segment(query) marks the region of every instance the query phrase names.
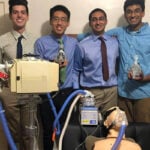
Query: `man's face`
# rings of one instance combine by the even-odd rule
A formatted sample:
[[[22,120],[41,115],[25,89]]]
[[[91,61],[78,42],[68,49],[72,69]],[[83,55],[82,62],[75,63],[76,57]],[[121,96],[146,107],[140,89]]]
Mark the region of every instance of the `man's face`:
[[[50,21],[50,24],[52,28],[52,31],[56,36],[61,37],[65,32],[65,31],[69,25],[69,21],[67,16],[64,12],[60,11],[56,11]]]
[[[92,31],[97,35],[99,35],[103,34],[103,33],[105,29],[105,27],[107,23],[107,19],[104,14],[100,11],[96,11],[98,12],[94,12],[91,17],[89,24],[92,29]]]
[[[142,23],[142,19],[144,16],[144,11],[143,13],[142,9],[140,5],[130,5],[132,6],[128,6],[125,11],[125,17],[127,21],[128,22],[130,27],[132,28],[130,29],[137,30],[141,27]]]
[[[14,7],[13,5],[12,12],[10,15],[10,19],[12,20],[13,26],[15,30],[20,30],[25,29],[26,22],[27,22],[29,17],[26,10],[26,7],[22,5],[15,5]]]

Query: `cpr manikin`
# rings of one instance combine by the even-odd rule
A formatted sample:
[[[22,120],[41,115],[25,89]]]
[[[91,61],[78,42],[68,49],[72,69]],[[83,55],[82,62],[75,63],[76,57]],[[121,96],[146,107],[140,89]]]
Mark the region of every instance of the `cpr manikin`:
[[[99,138],[93,137],[91,136],[87,137],[86,142],[86,149],[89,150],[141,150],[140,146],[132,140],[127,138],[125,138],[123,128],[121,127],[126,126],[127,126],[128,123],[126,117],[125,112],[119,109],[119,107],[114,107],[112,108],[111,108],[107,111],[105,116],[104,117],[104,126],[109,130],[106,138]],[[123,135],[118,143],[117,142],[118,138],[120,135],[119,131],[120,132],[122,132]],[[117,143],[117,147],[115,144]],[[120,131],[121,129],[122,131]]]

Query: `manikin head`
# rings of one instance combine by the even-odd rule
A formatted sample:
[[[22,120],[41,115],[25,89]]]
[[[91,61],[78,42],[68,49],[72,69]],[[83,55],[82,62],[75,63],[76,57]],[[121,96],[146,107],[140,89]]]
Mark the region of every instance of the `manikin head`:
[[[104,125],[105,125],[107,129],[111,129],[111,128],[119,130],[122,125],[128,125],[127,118],[125,112],[120,109],[120,108],[116,106],[114,107],[113,107],[107,110],[104,116]]]
[[[116,144],[116,139],[117,141],[118,142],[121,137],[119,135],[120,129],[124,128],[128,124],[125,112],[119,109],[121,108],[118,107],[113,107],[106,111],[106,112],[104,116],[105,122],[104,120],[104,124],[109,131],[109,132],[106,138],[99,140],[95,141],[94,145],[93,146],[93,150],[112,150],[114,144]],[[118,150],[141,150],[140,146],[136,143],[123,137],[119,143],[117,149]],[[122,130],[121,133],[122,135]],[[118,138],[119,136],[119,140]]]

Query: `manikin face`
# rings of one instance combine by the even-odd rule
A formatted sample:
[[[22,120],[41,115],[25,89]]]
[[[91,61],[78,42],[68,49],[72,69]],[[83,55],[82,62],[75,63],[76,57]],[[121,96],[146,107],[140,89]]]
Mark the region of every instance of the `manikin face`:
[[[115,107],[111,109],[114,110],[108,115],[104,123],[104,124],[108,129],[112,124],[114,129],[114,126],[116,128],[120,128],[122,126],[122,122],[124,125],[128,125],[127,117],[126,116],[125,112],[119,109],[119,107]]]
[[[19,30],[24,30],[29,17],[27,13],[26,7],[22,5],[15,5],[14,7],[13,5],[12,12],[10,15],[10,19],[12,20],[14,30],[18,31]]]
[[[91,18],[89,24],[92,29],[92,31],[95,33],[93,34],[99,35],[103,34],[105,29],[105,27],[107,23],[107,19],[103,13],[104,12],[98,11],[96,12],[94,12],[91,16]]]
[[[144,11],[143,13],[142,9],[140,5],[130,5],[132,6],[128,6],[125,11],[125,17],[128,23],[129,23],[129,28],[130,26],[131,30],[135,31],[139,29],[142,25],[142,19],[144,16]]]
[[[60,37],[64,34],[66,30],[69,25],[69,21],[67,15],[62,11],[56,11],[53,15],[53,16],[50,21],[50,26],[51,24],[53,34],[55,34],[55,36]]]

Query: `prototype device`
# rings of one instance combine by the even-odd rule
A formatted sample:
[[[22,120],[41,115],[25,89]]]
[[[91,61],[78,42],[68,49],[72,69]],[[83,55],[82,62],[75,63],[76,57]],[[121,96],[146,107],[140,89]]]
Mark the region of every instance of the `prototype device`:
[[[15,59],[14,62],[13,66],[10,69],[10,82],[11,92],[22,93],[46,93],[59,90],[58,89],[59,77],[59,66],[57,63],[39,59],[33,60],[23,60]]]
[[[35,57],[31,56],[27,56],[20,59],[16,59],[12,60],[12,63],[5,62],[5,64],[0,64],[0,89],[3,89],[3,86],[7,86],[9,85],[11,92],[13,92],[17,93],[18,105],[22,105],[26,104],[26,109],[23,108],[25,107],[21,107],[20,112],[20,117],[23,118],[26,114],[29,118],[29,120],[24,126],[26,135],[28,135],[29,142],[28,149],[31,150],[39,150],[37,133],[39,125],[38,126],[37,111],[37,104],[41,102],[41,99],[39,95],[41,93],[47,93],[58,90],[59,78],[59,64],[57,63],[39,59]]]

